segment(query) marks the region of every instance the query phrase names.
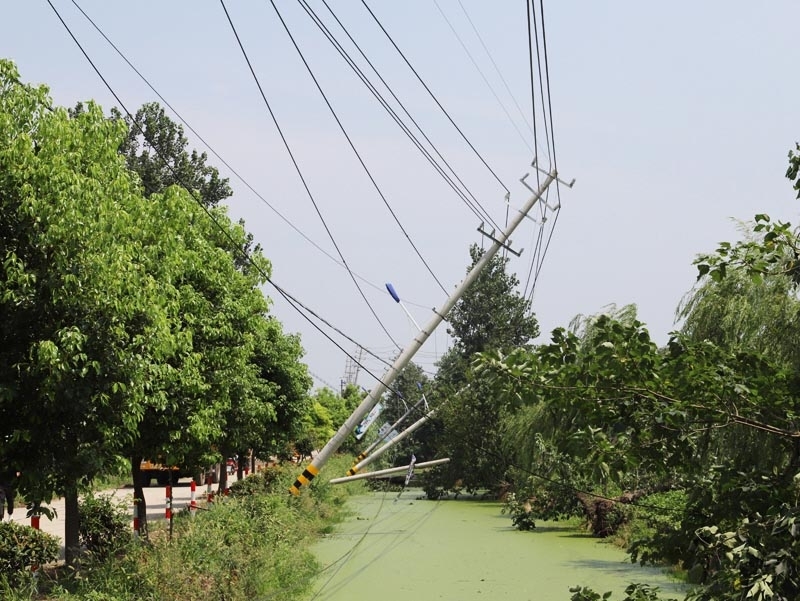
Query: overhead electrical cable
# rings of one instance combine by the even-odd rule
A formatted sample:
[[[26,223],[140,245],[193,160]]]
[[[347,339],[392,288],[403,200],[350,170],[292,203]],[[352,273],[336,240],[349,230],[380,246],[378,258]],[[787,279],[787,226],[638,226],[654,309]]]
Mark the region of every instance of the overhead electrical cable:
[[[541,223],[535,231],[533,236],[534,240],[532,244],[531,260],[530,260],[522,297],[527,297],[530,283],[532,280],[533,274],[541,254],[544,228],[544,223]]]
[[[449,293],[425,259],[399,219],[362,157],[324,91],[296,41],[277,6],[273,0],[269,0],[282,25],[329,110],[356,157],[379,196],[418,257],[434,280],[445,294]]]
[[[400,349],[399,344],[395,341],[367,298],[349,266],[322,214],[316,201],[297,162],[274,112],[265,94],[251,62],[223,0],[220,0],[223,10],[252,76],[287,152],[307,194],[330,239],[346,268],[350,277],[368,308],[389,339]]]
[[[263,203],[285,223],[303,238],[332,261],[341,267],[347,268],[342,262],[323,248],[296,226],[262,195],[231,165],[210,144],[153,85],[137,68],[75,0],[70,0],[94,28],[116,52],[120,57],[153,92],[165,106],[169,108],[182,124],[243,184]],[[383,292],[386,286],[373,283],[357,273],[353,272],[354,276],[374,289]],[[403,301],[408,304],[422,308],[429,308],[429,306],[410,301]]]
[[[547,97],[551,136],[551,142],[553,153],[553,168],[557,169],[555,138],[553,124],[552,108],[550,82],[549,71],[549,64],[546,37],[545,19],[544,15],[543,0],[540,0],[540,8],[542,35],[545,66],[545,75],[547,90]]]
[[[547,92],[547,98],[550,138],[550,145],[552,148],[552,161],[551,168],[557,171],[557,164],[555,140],[552,111],[551,93],[550,86],[548,53],[547,49],[545,20],[543,4],[544,0],[540,0],[540,11],[542,35],[542,48],[544,56],[545,70],[545,77]],[[539,262],[531,291],[531,299],[533,294],[544,260],[549,249],[553,234],[561,211],[557,210],[550,232]],[[560,187],[560,182],[556,180],[556,185],[557,205],[560,209],[561,204]],[[535,13],[535,0],[533,14],[534,18],[534,24],[536,24]],[[538,49],[538,36],[537,38],[537,51]]]
[[[83,47],[54,5],[51,0],[47,0],[49,5],[67,32],[95,72],[119,105],[152,147],[154,151],[165,164],[175,178],[209,218],[214,226],[232,243],[232,247],[261,274],[264,279],[274,287],[289,304],[293,308],[316,329],[355,363],[378,382],[382,382],[381,378],[376,375],[343,348],[340,344],[324,331],[302,311],[298,307],[298,305],[331,327],[329,323],[318,316],[299,301],[274,282],[263,269],[244,249],[240,248],[227,229],[222,226],[214,217],[209,208],[205,206],[196,191],[189,187],[152,142],[148,140],[142,128],[133,120],[133,116],[126,106]],[[338,330],[337,331],[353,343],[359,344]],[[398,392],[384,383],[383,385],[393,392]],[[374,356],[381,361],[386,362],[379,357]]]
[[[537,266],[536,271],[530,293],[530,298],[532,299],[536,284],[538,280],[542,267],[544,263],[544,259],[550,246],[553,234],[561,211],[557,211],[552,225],[543,251],[541,255],[541,258]]]
[[[298,0],[302,7],[361,80],[407,136],[440,175],[478,218],[491,223],[498,227],[489,214],[440,152],[392,89],[327,3],[323,0],[323,3],[341,28],[386,89],[391,95],[437,156],[452,174],[452,179],[411,130],[369,79],[306,0]],[[461,187],[457,186],[453,178],[459,183]]]
[[[531,11],[530,4],[531,0],[527,0],[526,5],[527,34],[529,66],[531,105],[532,122],[534,141],[534,145],[538,148],[537,124],[536,111],[536,97],[534,71],[533,46],[533,40],[531,26]],[[537,169],[535,174],[537,179],[537,185],[539,181],[539,173]],[[538,155],[533,158],[538,160]]]
[[[450,164],[444,157],[419,124],[413,117],[407,109],[405,105],[398,97],[390,85],[385,80],[369,58],[330,6],[327,0],[322,0],[323,4],[354,46],[383,84],[426,141],[464,189],[466,191],[483,214],[488,222],[492,223],[495,227],[499,227],[488,212],[483,207],[481,203],[461,179]]]
[[[539,21],[537,20],[535,0],[527,0],[526,7],[530,69],[531,96],[532,110],[534,118],[534,133],[536,129],[535,92],[533,58],[533,50],[535,41],[537,71],[541,99],[549,166],[552,170],[557,170],[557,163],[555,155],[555,145],[553,132],[552,111],[544,18],[543,0],[539,2],[540,10],[542,37],[541,46],[539,40]],[[537,245],[537,251],[532,258],[525,286],[525,294],[531,304],[535,288],[560,215],[561,200],[560,195],[560,182],[556,180],[557,207],[556,214],[549,229],[549,233],[543,249]],[[542,73],[541,53],[545,56],[544,77]],[[536,168],[537,183],[539,179],[539,167],[537,163]],[[550,207],[545,200],[543,211]],[[546,216],[542,212],[542,220],[546,220]],[[531,273],[533,277],[531,284]],[[528,294],[529,282],[530,290]]]
[[[321,322],[356,346],[362,348],[366,353],[387,366],[391,366],[391,363],[358,342],[337,327],[333,325],[326,319],[310,308],[271,280],[269,281],[287,301],[290,300],[316,319]],[[356,362],[362,368],[364,366],[356,360]],[[345,353],[348,357],[353,358],[349,353]],[[371,372],[370,376],[375,377]]]
[[[537,130],[536,105],[536,99],[533,50],[533,39],[531,27],[531,9],[530,4],[531,0],[526,0],[526,16],[529,68],[530,93],[532,122],[533,128],[534,144],[538,149]],[[527,296],[529,285],[531,281],[532,274],[535,270],[538,259],[540,248],[538,243],[541,239],[543,227],[543,223],[539,228],[537,244],[529,262],[528,275],[525,282],[523,295]],[[538,185],[540,179],[538,170],[535,170],[536,181]],[[534,162],[538,162],[538,155],[534,155]],[[544,213],[540,211],[540,218],[544,219]]]
[[[483,81],[501,108],[507,119],[522,141],[531,152],[535,154],[535,150],[512,117],[505,105],[501,99],[466,45],[448,17],[439,4],[438,0],[434,0],[434,4],[471,62],[479,74]]]
[[[543,82],[541,63],[541,56],[539,40],[537,18],[536,20],[535,0],[529,0],[530,11],[533,21],[533,33],[536,50],[537,67],[537,71],[539,83],[539,90],[542,104],[543,118],[543,123],[545,131],[545,139],[549,162],[548,168],[553,168],[553,157],[551,151],[551,139],[547,116],[544,112],[545,100],[545,90]]]
[[[423,87],[470,148],[501,186],[506,193],[510,193],[510,191],[493,169],[489,165],[484,158],[461,130],[447,111],[416,70],[377,17],[370,8],[365,0],[360,0],[378,26],[414,74]]]
[[[514,94],[510,88],[502,72],[489,49],[483,39],[480,33],[466,9],[461,0],[458,0],[458,3],[468,21],[495,69],[506,90],[514,103],[523,121],[532,133],[532,126],[528,121]]]

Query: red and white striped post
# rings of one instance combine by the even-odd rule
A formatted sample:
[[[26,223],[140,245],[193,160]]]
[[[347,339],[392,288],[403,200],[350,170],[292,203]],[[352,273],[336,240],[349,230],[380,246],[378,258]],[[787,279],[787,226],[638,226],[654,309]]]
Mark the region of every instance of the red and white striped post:
[[[196,483],[194,479],[192,479],[190,487],[190,512],[192,517],[194,517],[197,511],[196,492]]]
[[[133,526],[134,536],[137,537],[140,535],[140,530],[141,526],[139,513],[140,509],[140,499],[133,499]]]
[[[206,477],[207,491],[207,502],[209,503],[213,503],[212,479],[212,478],[211,474]]]
[[[171,520],[172,516],[172,510],[171,506],[172,496],[171,486],[167,484],[166,489],[165,515],[166,520]]]

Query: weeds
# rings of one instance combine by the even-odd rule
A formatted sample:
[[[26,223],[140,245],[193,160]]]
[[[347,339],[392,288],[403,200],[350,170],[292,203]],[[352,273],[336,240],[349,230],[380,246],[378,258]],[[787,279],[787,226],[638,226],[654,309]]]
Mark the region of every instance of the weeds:
[[[211,599],[238,601],[301,598],[320,567],[309,549],[324,531],[344,516],[344,503],[347,496],[364,490],[361,483],[333,486],[320,477],[297,498],[289,496],[288,490],[299,468],[293,464],[286,468],[272,468],[266,473],[253,475],[233,487],[231,497],[221,497],[213,504],[193,517],[186,511],[176,515],[171,543],[165,526],[159,523],[151,530],[149,542],[130,538],[113,547],[103,547],[103,532],[113,532],[114,521],[108,515],[111,508],[96,498],[90,503],[96,516],[95,540],[103,549],[113,549],[112,553],[84,555],[77,569],[52,570],[40,577],[38,595],[31,588],[0,586],[0,597],[20,601],[33,599],[55,601],[197,601]],[[331,461],[325,470],[336,476],[351,465],[351,458]]]

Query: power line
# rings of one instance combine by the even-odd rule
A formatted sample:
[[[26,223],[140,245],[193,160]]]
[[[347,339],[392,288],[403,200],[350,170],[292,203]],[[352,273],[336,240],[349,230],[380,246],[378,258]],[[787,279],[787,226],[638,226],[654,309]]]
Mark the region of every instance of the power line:
[[[551,95],[549,72],[549,65],[547,48],[545,22],[544,11],[543,4],[544,0],[540,0],[540,8],[542,35],[545,64],[545,75],[547,90],[548,111],[549,115],[551,136],[551,143],[553,151],[553,168],[557,170],[557,166],[555,142],[555,138],[553,128],[553,123]]]
[[[378,382],[383,381],[348,353],[345,349],[326,333],[304,313],[297,306],[301,306],[307,311],[322,321],[320,317],[275,283],[263,269],[245,250],[240,248],[227,229],[222,226],[214,217],[209,208],[205,206],[195,191],[187,186],[171,165],[161,154],[160,150],[148,140],[155,152],[170,170],[175,178],[211,220],[212,224],[220,230],[224,237],[233,243],[232,247],[261,274],[265,281],[269,282],[300,315],[347,356],[352,359],[363,369]],[[147,139],[144,130],[133,120],[133,116],[119,96],[100,71],[55,7],[51,0],[46,0],[61,23],[95,72],[123,110],[142,135]],[[385,384],[388,391],[397,392]],[[376,356],[379,360],[383,360]]]
[[[353,282],[370,311],[388,337],[399,350],[401,348],[391,335],[377,314],[358,283],[347,263],[314,198],[298,164],[268,100],[231,18],[223,0],[219,0],[221,4],[236,40],[275,126],[306,192],[331,241],[345,266]]]
[[[537,71],[539,83],[539,88],[542,105],[543,117],[543,123],[545,131],[546,145],[550,166],[553,167],[553,158],[551,152],[551,137],[549,131],[547,117],[544,113],[545,98],[544,93],[544,87],[542,79],[541,58],[540,48],[538,33],[538,27],[535,8],[535,0],[529,0],[529,6],[533,21],[533,32],[536,51],[537,67]],[[530,32],[529,34],[529,45],[530,43]],[[529,23],[529,33],[530,31],[530,21]]]
[[[182,115],[137,68],[122,51],[106,34],[99,26],[82,8],[75,0],[71,0],[74,5],[94,28],[136,74],[151,90],[173,113],[186,128],[243,184],[263,203],[271,210],[285,223],[320,252],[342,268],[347,268],[342,262],[324,249],[295,225],[261,194],[229,163],[211,145]],[[385,287],[374,283],[353,271],[353,275],[376,290],[383,292]],[[423,308],[429,308],[429,306],[406,300],[407,304]]]
[[[458,0],[459,5],[486,53],[495,69],[509,95],[514,103],[523,121],[528,127],[531,131],[531,125],[527,120],[516,98],[497,64],[474,23],[462,2]]]
[[[528,37],[528,47],[530,74],[531,105],[533,117],[534,137],[536,139],[536,95],[534,79],[533,49],[535,39],[536,59],[536,72],[538,77],[543,116],[542,120],[545,129],[546,145],[550,167],[557,171],[552,119],[552,107],[550,91],[549,72],[547,64],[547,49],[544,22],[543,0],[540,0],[540,9],[542,36],[541,49],[540,53],[539,30],[539,24],[537,20],[535,0],[526,0],[526,14]],[[557,204],[555,211],[556,215],[551,226],[544,248],[541,247],[541,229],[536,251],[531,258],[524,293],[532,304],[533,295],[560,213],[561,201],[559,180],[556,184]],[[545,212],[550,207],[545,200],[541,215],[542,219],[542,229],[546,219]],[[543,82],[541,58],[542,53],[545,57],[545,76]],[[538,183],[539,177],[538,158],[534,167]],[[533,273],[533,280],[528,295],[528,287]],[[545,98],[545,87],[547,92]]]
[[[387,38],[403,59],[406,64],[414,74],[423,87],[431,97],[453,126],[458,132],[474,153],[502,187],[506,193],[511,192],[474,146],[455,122],[447,111],[439,101],[435,95],[424,81],[380,21],[367,4],[365,0],[360,0],[373,19]]]
[[[535,151],[511,116],[508,110],[471,53],[446,14],[441,7],[438,0],[434,0],[434,4],[452,32],[458,41],[460,45],[501,108],[508,120],[523,142],[531,152],[535,154]]]
[[[287,301],[295,304],[300,307],[309,314],[314,316],[314,318],[321,322],[356,346],[363,348],[365,352],[382,363],[387,366],[391,366],[391,363],[370,350],[366,347],[362,345],[333,324],[293,296],[284,289],[276,284],[271,279],[270,282]],[[363,365],[354,359],[359,366],[363,368]],[[353,358],[349,353],[345,352],[347,356]],[[376,377],[372,373],[368,372],[372,377]],[[381,379],[375,378],[379,381]]]
[[[426,261],[395,213],[352,140],[347,131],[318,81],[305,57],[288,27],[274,0],[269,0],[280,21],[325,103],[348,143],[368,177],[373,186],[411,246],[430,274],[446,295],[447,291]]]
[[[499,228],[490,215],[440,152],[392,89],[352,36],[327,2],[323,0],[324,4],[345,34],[411,122],[417,129],[433,151],[447,168],[461,187],[460,189],[456,184],[419,140],[372,83],[306,0],[297,0],[306,12],[347,63],[395,122],[446,182],[478,218],[492,223]]]
[[[551,94],[549,74],[548,58],[544,12],[543,4],[545,0],[540,0],[540,11],[542,35],[542,49],[544,54],[545,64],[545,76],[547,91],[547,97],[548,113],[550,125],[549,129],[550,133],[549,138],[552,151],[551,161],[553,170],[557,171],[557,162],[553,124]],[[556,179],[556,185],[557,205],[558,209],[546,243],[537,267],[536,272],[531,290],[531,300],[548,250],[557,224],[560,213],[561,202],[560,189],[560,182]],[[535,0],[533,0],[534,29],[536,30],[536,25]],[[541,86],[541,66],[539,66],[539,70],[540,88]],[[538,57],[538,34],[537,36],[537,59]],[[547,120],[545,120],[545,127],[547,133]]]

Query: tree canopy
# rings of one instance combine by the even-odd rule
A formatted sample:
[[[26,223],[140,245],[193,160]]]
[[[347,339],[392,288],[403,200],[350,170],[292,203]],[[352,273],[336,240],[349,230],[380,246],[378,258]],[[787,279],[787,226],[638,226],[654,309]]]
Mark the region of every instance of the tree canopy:
[[[69,560],[77,545],[77,496],[80,490],[122,456],[130,458],[135,473],[140,458],[162,456],[177,463],[199,462],[225,449],[273,452],[291,437],[307,409],[308,376],[297,337],[284,334],[260,288],[271,267],[257,249],[241,259],[252,239],[241,224],[232,223],[220,203],[231,191],[202,155],[188,152],[181,128],[172,124],[158,105],[146,105],[137,115],[145,132],[140,140],[119,117],[108,119],[93,102],[72,111],[52,106],[46,88],[24,85],[11,62],[0,60],[0,254],[4,276],[0,280],[0,442],[0,465],[22,471],[21,490],[35,507],[58,494],[67,499],[66,545]]]
[[[529,348],[531,340],[539,334],[538,322],[530,310],[530,303],[517,291],[518,281],[515,275],[507,271],[508,258],[496,254],[453,308],[448,317],[448,331],[454,338],[454,345],[440,360],[434,383],[433,401],[437,414],[421,439],[425,450],[435,456],[425,458],[450,457],[450,462],[432,472],[426,480],[429,494],[438,494],[452,488],[471,490],[486,488],[494,489],[501,485],[505,477],[508,457],[501,445],[501,427],[507,407],[505,401],[486,388],[481,380],[473,378],[471,365],[477,353],[516,348]],[[480,259],[483,252],[476,244],[470,248],[471,261],[467,273]]]

